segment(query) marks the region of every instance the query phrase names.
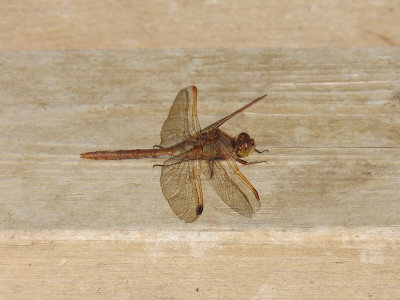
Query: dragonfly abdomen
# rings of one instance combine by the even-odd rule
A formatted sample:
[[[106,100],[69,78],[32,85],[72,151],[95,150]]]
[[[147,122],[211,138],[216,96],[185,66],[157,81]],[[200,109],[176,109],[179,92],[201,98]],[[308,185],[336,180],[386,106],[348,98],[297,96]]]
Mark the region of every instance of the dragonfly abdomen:
[[[82,153],[80,158],[99,160],[117,160],[130,159],[149,158],[166,157],[170,157],[174,154],[167,148],[161,149],[142,149],[128,150],[106,151],[99,151]]]

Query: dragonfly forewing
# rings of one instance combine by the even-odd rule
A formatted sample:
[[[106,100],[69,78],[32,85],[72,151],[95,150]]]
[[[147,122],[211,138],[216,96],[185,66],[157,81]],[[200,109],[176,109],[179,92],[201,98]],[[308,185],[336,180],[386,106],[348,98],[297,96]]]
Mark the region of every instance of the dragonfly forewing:
[[[197,87],[191,86],[180,91],[176,97],[173,104],[170,109],[168,117],[164,123],[161,132],[161,146],[166,147],[172,146],[182,141],[191,136],[197,135],[200,131],[200,127],[197,115]]]
[[[202,161],[202,169],[203,173],[213,188],[222,200],[229,206],[238,213],[249,217],[261,207],[260,200],[257,192],[255,189],[239,170],[233,160],[213,160],[211,161]]]
[[[214,142],[213,146],[219,153],[223,153],[224,157],[220,159],[206,160],[201,160],[201,168],[205,177],[222,200],[235,211],[241,214],[249,217],[261,207],[259,196],[256,190],[240,171],[232,155],[232,150],[229,145],[229,141],[221,137],[221,138]]]

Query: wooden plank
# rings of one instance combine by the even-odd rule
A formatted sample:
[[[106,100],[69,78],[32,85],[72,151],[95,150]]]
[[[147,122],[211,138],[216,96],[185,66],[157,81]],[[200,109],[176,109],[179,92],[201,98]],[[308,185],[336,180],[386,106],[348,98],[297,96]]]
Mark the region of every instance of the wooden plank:
[[[270,153],[260,156],[270,163],[241,168],[260,192],[263,208],[251,221],[236,215],[205,186],[205,211],[199,226],[203,228],[217,224],[232,228],[232,221],[251,227],[280,226],[354,226],[369,225],[390,226],[400,223],[398,198],[400,127],[398,90],[399,84],[398,49],[382,50],[184,50],[116,52],[51,52],[3,53],[1,60],[2,67],[1,106],[1,158],[3,205],[1,224],[6,228],[30,229],[34,228],[97,227],[138,228],[163,224],[164,228],[181,228],[160,191],[158,179],[160,170],[151,166],[163,160],[117,161],[90,161],[78,159],[81,152],[106,149],[146,148],[158,143],[160,129],[176,94],[182,88],[191,84],[198,84],[200,122],[204,127],[265,92],[270,94],[265,100],[223,126],[232,135],[246,130],[255,137],[260,148],[270,148]]]
[[[61,2],[48,0],[15,0],[2,2],[0,13],[0,50],[43,50],[66,49],[117,49],[162,48],[277,47],[347,47],[400,46],[400,7],[397,0],[357,0],[349,2],[345,0],[321,1],[304,1],[300,0],[270,1],[257,0],[237,1],[233,0],[217,1],[176,0],[164,1],[111,1],[104,0],[92,1],[82,0]]]
[[[218,49],[196,50],[75,51],[43,52],[0,52],[0,200],[1,294],[4,298],[26,297],[29,289],[33,299],[51,298],[53,294],[65,298],[108,298],[112,295],[129,298],[195,298],[230,298],[234,296],[260,298],[378,298],[399,297],[399,287],[400,161],[400,49],[370,49],[298,50],[266,49],[228,50]],[[222,127],[233,134],[246,130],[254,137],[260,149],[267,148],[271,151],[260,156],[252,155],[248,160],[267,159],[268,163],[240,168],[258,190],[262,201],[262,210],[249,220],[233,212],[204,183],[205,211],[196,223],[184,224],[175,217],[159,188],[159,169],[151,167],[163,160],[107,161],[88,161],[79,159],[79,153],[92,150],[149,147],[159,142],[159,131],[177,91],[194,83],[199,89],[198,112],[203,127],[268,91],[267,98]]]
[[[182,231],[115,232],[93,239],[92,232],[82,233],[79,241],[74,234],[63,232],[62,239],[58,233],[19,235],[23,240],[2,237],[0,248],[2,255],[8,259],[1,264],[0,280],[2,297],[9,299],[55,299],[153,299],[308,299],[312,298],[325,299],[394,299],[400,297],[399,257],[400,249],[398,230],[385,230],[373,232],[349,229],[335,232],[320,230],[291,232],[270,230],[262,232]]]

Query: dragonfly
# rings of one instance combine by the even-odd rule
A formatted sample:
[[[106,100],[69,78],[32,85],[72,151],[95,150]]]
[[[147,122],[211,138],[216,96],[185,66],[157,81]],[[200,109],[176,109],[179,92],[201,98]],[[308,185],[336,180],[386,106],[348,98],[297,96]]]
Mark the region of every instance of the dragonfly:
[[[264,162],[266,161],[257,161],[249,162],[243,159],[254,151],[261,153],[268,150],[260,151],[256,149],[255,142],[247,133],[243,132],[234,137],[220,129],[220,126],[233,117],[263,99],[267,94],[255,99],[229,115],[202,129],[197,118],[197,89],[194,85],[179,91],[170,109],[169,114],[162,127],[160,145],[156,145],[151,149],[144,149],[88,152],[81,154],[81,158],[99,160],[114,160],[148,158],[168,158],[164,163],[153,165],[161,167],[161,175],[160,180],[162,191],[171,208],[178,218],[188,223],[196,221],[203,211],[203,197],[201,177],[206,178],[220,198],[230,207],[239,214],[250,217],[261,208],[260,198],[256,190],[239,169],[236,162],[245,165]]]

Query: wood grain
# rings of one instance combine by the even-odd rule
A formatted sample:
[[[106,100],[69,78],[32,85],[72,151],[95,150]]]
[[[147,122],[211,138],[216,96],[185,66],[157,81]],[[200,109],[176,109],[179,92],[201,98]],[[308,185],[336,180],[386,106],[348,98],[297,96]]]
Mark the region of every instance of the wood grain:
[[[156,48],[281,47],[363,47],[379,46],[388,47],[400,45],[400,7],[397,0],[355,0],[350,2],[345,0],[321,1],[288,0],[280,1],[246,0],[248,1],[220,0],[197,1],[193,0],[146,1],[136,0],[132,1],[82,0],[73,1],[29,0],[6,0],[1,2],[0,19],[0,50],[44,50],[67,49],[123,49]]]
[[[1,295],[33,299],[54,298],[140,298],[278,298],[399,298],[400,150],[400,49],[371,48],[367,49],[316,49],[310,50],[255,49],[229,50],[225,49],[181,50],[0,52],[0,220],[0,244],[2,256]],[[198,109],[200,124],[204,127],[267,91],[267,98],[222,127],[233,134],[245,131],[254,136],[260,149],[268,148],[270,152],[250,159],[268,159],[268,163],[240,168],[260,193],[262,210],[249,220],[230,210],[205,183],[205,211],[195,224],[184,224],[176,218],[163,197],[159,184],[160,170],[151,166],[163,160],[101,161],[80,161],[78,153],[95,150],[151,147],[159,142],[159,130],[179,89],[194,83],[199,89]]]
[[[19,235],[27,239],[1,239],[0,251],[8,260],[2,264],[0,276],[2,295],[6,298],[52,299],[56,297],[62,299],[210,299],[228,298],[233,299],[378,299],[399,298],[399,254],[400,247],[398,230],[362,230],[337,231],[277,231],[271,230],[255,232],[243,231],[172,231],[154,230],[138,232],[120,232],[93,237],[92,233],[80,233],[80,238],[76,239],[76,233],[63,232],[63,237],[58,233]]]

